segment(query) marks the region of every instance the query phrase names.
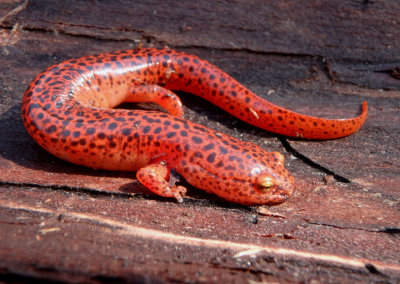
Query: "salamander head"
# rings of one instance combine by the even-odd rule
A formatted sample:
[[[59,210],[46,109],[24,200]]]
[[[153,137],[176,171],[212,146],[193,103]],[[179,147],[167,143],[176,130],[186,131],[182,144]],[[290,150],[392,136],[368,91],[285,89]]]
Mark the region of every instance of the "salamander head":
[[[293,194],[294,188],[294,179],[284,166],[284,158],[279,152],[268,152],[255,145],[249,145],[250,143],[246,145],[248,151],[243,154],[244,151],[230,152],[225,155],[220,155],[216,156],[212,164],[205,164],[204,161],[194,161],[183,169],[178,170],[185,178],[189,183],[210,193],[214,193],[222,198],[232,202],[248,205],[276,204],[281,203],[288,199]]]
[[[243,184],[239,189],[237,195],[241,197],[241,201],[239,203],[251,205],[272,204],[276,204],[281,203],[288,199],[293,194],[294,188],[294,179],[284,166],[284,158],[279,152],[273,152],[271,153],[267,153],[268,155],[258,161],[253,162],[250,175],[248,175],[248,179],[243,179]]]

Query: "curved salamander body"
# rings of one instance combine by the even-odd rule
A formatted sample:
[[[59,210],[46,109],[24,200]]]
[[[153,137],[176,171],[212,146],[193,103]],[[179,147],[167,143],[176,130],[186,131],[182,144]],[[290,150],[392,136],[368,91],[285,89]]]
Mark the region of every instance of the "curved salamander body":
[[[161,196],[174,197],[180,202],[187,189],[168,183],[170,170],[174,169],[193,185],[230,201],[245,204],[270,204],[284,202],[294,191],[294,179],[284,167],[284,157],[276,152],[268,152],[253,144],[244,142],[183,119],[182,105],[178,97],[170,90],[180,90],[193,93],[208,100],[241,119],[261,128],[289,136],[317,139],[329,139],[349,135],[360,128],[367,116],[367,105],[363,104],[362,114],[356,118],[344,120],[330,120],[302,115],[276,106],[255,95],[228,75],[209,63],[194,56],[169,50],[147,49],[120,51],[72,59],[51,67],[36,77],[28,88],[23,98],[22,113],[24,124],[30,135],[45,149],[55,155],[70,162],[96,169],[136,171],[138,180],[145,186]],[[111,109],[123,102],[154,102],[165,108],[170,114],[153,111]]]

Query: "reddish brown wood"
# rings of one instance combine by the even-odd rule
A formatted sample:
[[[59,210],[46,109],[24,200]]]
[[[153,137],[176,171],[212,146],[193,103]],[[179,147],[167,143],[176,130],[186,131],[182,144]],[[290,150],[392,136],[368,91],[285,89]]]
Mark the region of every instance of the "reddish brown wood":
[[[400,127],[400,83],[395,71],[400,64],[398,17],[400,6],[396,1],[237,1],[233,3],[214,1],[142,1],[56,1],[50,6],[47,1],[7,1],[0,3],[0,194],[0,280],[21,282],[35,279],[74,282],[132,281],[157,283],[174,282],[240,283],[275,282],[400,282]],[[303,113],[328,117],[349,117],[357,114],[362,101],[366,99],[370,107],[369,117],[364,127],[353,136],[332,141],[287,140],[293,148],[316,163],[350,180],[350,185],[339,182],[288,153],[275,135],[250,127],[198,98],[180,93],[185,106],[185,118],[285,155],[287,166],[296,178],[296,194],[284,204],[262,210],[229,204],[192,188],[183,205],[154,196],[139,186],[132,173],[115,173],[85,169],[57,159],[38,147],[25,131],[19,113],[20,103],[24,90],[36,74],[48,66],[69,58],[100,52],[137,47],[139,45],[160,47],[165,46],[196,54],[219,66],[258,94],[278,104]]]

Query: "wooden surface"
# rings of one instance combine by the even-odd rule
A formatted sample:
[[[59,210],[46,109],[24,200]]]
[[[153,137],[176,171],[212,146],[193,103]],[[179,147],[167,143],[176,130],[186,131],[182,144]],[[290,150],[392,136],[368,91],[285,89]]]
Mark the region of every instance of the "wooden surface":
[[[0,3],[0,280],[22,282],[33,280],[73,282],[128,282],[161,283],[178,282],[201,283],[268,283],[275,282],[336,283],[373,282],[394,283],[400,281],[400,73],[400,4],[392,0],[366,1],[351,0],[339,1],[90,1],[8,1]],[[179,93],[185,105],[186,118],[272,151],[281,151],[286,158],[286,165],[296,178],[296,193],[285,203],[275,207],[252,208],[232,205],[192,188],[183,204],[154,196],[139,185],[133,174],[95,171],[72,165],[53,157],[37,146],[24,129],[20,115],[20,102],[25,89],[36,74],[51,65],[73,57],[120,49],[135,48],[140,45],[171,48],[195,54],[217,65],[258,94],[279,105],[307,114],[336,118],[352,117],[358,114],[362,100],[368,100],[370,114],[364,127],[352,136],[332,141],[307,141],[281,138],[241,122],[191,94]],[[347,179],[351,183],[339,182],[325,172]]]

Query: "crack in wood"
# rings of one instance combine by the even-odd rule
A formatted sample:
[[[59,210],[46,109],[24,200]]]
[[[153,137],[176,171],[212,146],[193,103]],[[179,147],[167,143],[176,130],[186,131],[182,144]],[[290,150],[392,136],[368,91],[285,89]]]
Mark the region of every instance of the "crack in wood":
[[[111,28],[105,27],[101,27],[93,25],[74,24],[68,23],[39,20],[35,21],[46,25],[46,27],[36,27],[32,25],[30,26],[25,25],[22,29],[26,31],[45,32],[52,32],[60,34],[64,34],[70,36],[89,38],[100,40],[115,41],[119,42],[122,41],[133,41],[134,43],[138,43],[142,40],[145,40],[147,44],[153,41],[155,41],[161,44],[167,44],[163,41],[157,39],[157,37],[144,30],[132,28],[127,28],[117,27]],[[138,39],[129,37],[115,37],[109,36],[109,32],[133,32],[138,34],[141,36]],[[63,27],[75,27],[94,31],[94,34],[88,33],[83,33],[79,29],[75,32],[66,29]],[[5,29],[12,29],[9,25],[0,22],[0,28]],[[96,31],[102,31],[106,32],[104,35],[96,34]],[[3,21],[7,20],[3,16]]]
[[[108,31],[133,32],[140,34],[142,40],[146,40],[146,43],[155,42],[173,48],[182,48],[195,49],[232,52],[241,52],[259,55],[281,56],[285,57],[308,58],[319,58],[323,64],[325,59],[322,55],[307,53],[297,53],[261,50],[248,47],[218,47],[194,44],[189,44],[171,45],[145,30],[133,28],[113,27],[115,28],[101,27],[93,25],[74,24],[68,23],[37,20],[37,22],[54,25],[58,29],[52,28],[48,28],[28,26],[24,26],[24,30],[28,31],[47,32],[51,31],[52,32],[60,33],[71,36],[91,38],[100,40],[115,41],[133,41],[134,43],[138,43],[139,39],[134,39],[127,37],[121,37],[119,38],[111,36],[108,34],[103,36],[96,34],[73,32],[64,29],[61,27],[78,27],[97,30]],[[0,21],[0,27],[4,29],[10,29],[9,25],[4,27]]]
[[[140,193],[134,194],[136,193],[114,192],[110,192],[103,190],[96,190],[92,188],[82,187],[77,187],[64,185],[52,184],[46,184],[32,183],[20,182],[0,181],[0,186],[6,186],[29,187],[33,187],[43,189],[49,189],[62,190],[67,192],[82,193],[87,194],[93,196],[109,196],[113,197],[116,196],[127,197],[131,197],[134,195],[140,195]]]
[[[338,225],[320,222],[316,221],[312,221],[308,219],[304,218],[303,219],[307,224],[311,225],[315,225],[322,226],[331,227],[342,230],[354,230],[367,232],[374,233],[389,233],[384,230],[387,228],[383,229],[375,230],[362,228],[352,227],[346,227]],[[400,232],[400,229],[399,230]]]
[[[381,232],[389,234],[399,234],[400,236],[400,228],[392,227],[386,227],[383,229],[379,230],[379,232]]]
[[[311,58],[320,58],[322,63],[324,59],[321,55],[308,53],[296,53],[273,51],[268,51],[245,47],[238,47],[234,48],[230,47],[216,47],[204,45],[190,44],[172,45],[165,41],[158,38],[157,36],[153,35],[146,31],[140,29],[116,28],[107,28],[90,25],[75,24],[58,22],[45,21],[41,20],[43,23],[56,25],[57,29],[29,26],[24,26],[23,29],[27,31],[46,32],[52,32],[61,33],[66,35],[87,38],[91,38],[99,40],[116,41],[116,42],[125,41],[131,41],[135,43],[140,43],[141,40],[145,40],[148,45],[151,42],[156,42],[159,44],[167,46],[171,48],[182,48],[195,49],[232,52],[240,52],[249,53],[257,55],[282,56],[282,57]],[[119,37],[119,38],[106,35],[102,36],[97,34],[82,33],[69,31],[61,28],[64,26],[71,27],[93,28],[97,30],[110,31],[133,32],[140,34],[141,38],[139,39],[134,39],[127,37]],[[4,29],[12,29],[8,26],[4,26],[0,22],[0,27]]]
[[[277,135],[278,138],[287,152],[299,159],[311,167],[329,175],[331,175],[338,181],[344,183],[351,183],[351,181],[347,178],[343,176],[338,174],[331,170],[319,164],[301,153],[292,147],[285,137]]]

